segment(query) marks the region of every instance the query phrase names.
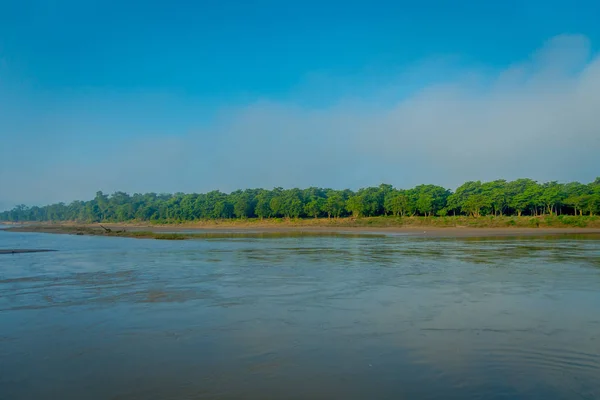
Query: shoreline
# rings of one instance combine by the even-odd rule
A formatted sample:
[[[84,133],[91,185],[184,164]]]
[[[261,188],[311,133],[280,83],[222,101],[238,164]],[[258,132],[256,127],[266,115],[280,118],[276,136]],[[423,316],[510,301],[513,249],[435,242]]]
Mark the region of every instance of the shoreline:
[[[600,228],[556,228],[542,227],[536,228],[514,227],[454,227],[420,226],[376,227],[361,226],[271,225],[248,224],[243,226],[225,225],[203,225],[191,224],[169,225],[127,224],[74,224],[70,223],[60,224],[27,224],[1,229],[7,232],[27,232],[97,236],[110,236],[155,239],[180,240],[208,237],[221,237],[252,236],[267,237],[291,235],[298,236],[304,235],[309,236],[345,235],[394,236],[398,235],[414,237],[446,238],[479,237],[540,236],[573,235],[588,235],[597,236],[600,240]]]

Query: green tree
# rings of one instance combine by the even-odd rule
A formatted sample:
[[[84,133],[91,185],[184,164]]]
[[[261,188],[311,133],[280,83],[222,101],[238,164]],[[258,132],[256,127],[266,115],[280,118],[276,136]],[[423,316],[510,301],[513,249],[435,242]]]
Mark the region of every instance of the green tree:
[[[589,185],[589,190],[588,194],[582,196],[582,205],[583,211],[587,213],[591,216],[595,215],[596,213],[600,213],[600,185],[595,184],[595,182]]]
[[[488,199],[487,203],[491,209],[494,215],[503,215],[508,205],[508,195],[507,182],[504,180],[495,180],[495,181],[483,183],[481,187],[483,195]]]
[[[420,185],[406,192],[409,198],[409,208],[413,213],[416,212],[426,216],[430,216],[435,214],[446,207],[447,201],[450,194],[450,191],[442,187],[434,185]]]
[[[470,214],[474,217],[481,217],[481,210],[490,205],[490,199],[485,197],[482,193],[478,193],[469,196],[464,202],[462,206],[464,211]]]
[[[576,214],[582,215],[583,210],[584,200],[583,196],[588,193],[588,186],[582,184],[578,182],[572,182],[565,185],[564,184],[565,194],[564,204],[569,207],[573,208],[573,215],[578,215]]]
[[[260,219],[268,218],[272,216],[272,209],[270,205],[271,199],[269,192],[263,191],[257,195],[256,200],[257,200],[254,212]]]
[[[386,185],[382,185],[381,187],[371,187],[360,189],[357,194],[358,197],[360,197],[359,203],[361,204],[360,215],[365,216],[370,216],[381,215],[384,210],[384,197],[385,193]]]
[[[418,212],[419,212],[427,217],[433,214],[434,210],[434,199],[432,195],[428,193],[421,193],[418,198],[416,205]]]
[[[405,216],[409,209],[409,199],[407,195],[402,191],[395,190],[388,193],[385,198],[384,205],[386,213],[391,213],[396,216]]]
[[[545,206],[546,211],[552,216],[554,212],[558,213],[558,208],[562,203],[565,198],[565,192],[563,186],[559,184],[555,181],[551,182],[548,182],[543,185],[540,194],[539,202]]]
[[[453,195],[450,196],[452,207],[460,208],[461,211],[475,217],[479,217],[488,210],[492,208],[492,202],[490,194],[491,188],[488,188],[488,192],[486,195],[485,191],[486,187],[479,181],[469,181],[460,186]]]
[[[255,205],[253,199],[246,192],[235,197],[235,201],[233,207],[233,211],[236,217],[241,218],[248,218],[253,214]]]
[[[315,218],[318,218],[324,208],[325,204],[325,200],[321,198],[313,198],[312,200],[307,203],[304,207],[304,210],[306,214]]]
[[[325,202],[324,206],[324,210],[327,214],[329,219],[332,216],[339,218],[344,211],[345,206],[345,202],[342,194],[337,193],[333,193],[328,196]]]
[[[533,215],[533,210],[536,209],[539,201],[539,195],[541,191],[537,182],[530,179],[520,179],[508,183],[507,187],[508,203],[509,207],[516,211],[518,216],[521,216],[525,211],[530,210]]]
[[[364,200],[363,196],[356,195],[349,198],[346,202],[346,207],[349,212],[355,217],[361,217],[364,213],[366,208],[364,204]]]
[[[118,191],[109,196],[100,191],[90,201],[74,201],[68,204],[58,203],[40,207],[30,207],[19,205],[10,210],[0,212],[0,221],[47,221],[124,222],[133,220],[167,222],[227,218],[266,218],[283,216],[289,218],[329,216],[339,217],[351,214],[355,216],[407,215],[442,216],[449,213],[476,216],[492,214],[499,215],[585,214],[594,215],[600,213],[600,177],[595,180],[588,184],[573,182],[562,184],[554,181],[540,184],[530,179],[520,179],[510,182],[499,180],[488,182],[466,182],[453,193],[443,187],[432,185],[420,185],[408,190],[398,190],[387,184],[364,188],[355,193],[349,189],[341,190],[325,189],[313,187],[301,190],[276,188],[272,190],[258,189],[237,190],[228,194],[218,191],[196,194],[136,193],[132,195]]]

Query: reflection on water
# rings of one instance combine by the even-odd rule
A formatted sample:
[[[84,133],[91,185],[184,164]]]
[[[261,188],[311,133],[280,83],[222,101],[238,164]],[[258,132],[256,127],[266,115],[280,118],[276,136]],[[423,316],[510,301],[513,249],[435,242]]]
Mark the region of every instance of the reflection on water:
[[[400,237],[303,237],[217,239],[170,242],[114,238],[12,233],[0,233],[0,248],[57,248],[57,253],[6,255],[0,258],[0,399],[180,399],[229,398],[600,398],[600,240],[580,237],[540,238],[431,239]]]

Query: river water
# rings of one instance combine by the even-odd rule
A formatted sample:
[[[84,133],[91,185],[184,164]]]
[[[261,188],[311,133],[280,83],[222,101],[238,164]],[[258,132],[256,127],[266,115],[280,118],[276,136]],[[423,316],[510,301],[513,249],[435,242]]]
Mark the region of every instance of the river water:
[[[443,239],[404,237],[308,237],[238,238],[173,241],[0,232],[0,248],[47,248],[59,250],[52,253],[0,255],[0,400],[40,399],[296,399],[464,399],[600,399],[600,239],[591,237]]]

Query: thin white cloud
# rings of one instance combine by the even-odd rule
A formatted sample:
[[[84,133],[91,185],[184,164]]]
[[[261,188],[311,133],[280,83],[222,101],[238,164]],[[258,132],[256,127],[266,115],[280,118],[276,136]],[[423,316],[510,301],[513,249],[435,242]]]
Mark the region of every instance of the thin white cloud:
[[[103,140],[102,132],[122,129],[118,120],[94,119],[93,112],[85,112],[85,119],[62,110],[54,119],[88,139],[80,142],[72,136],[68,145],[46,143],[48,151],[58,151],[61,157],[49,157],[45,163],[23,156],[21,160],[0,150],[9,163],[0,161],[0,181],[9,183],[10,191],[0,193],[0,198],[12,202],[41,202],[92,197],[95,190],[158,191],[204,191],[213,189],[230,190],[247,187],[300,186],[358,187],[386,182],[402,187],[430,182],[453,188],[465,180],[528,177],[540,180],[591,180],[600,173],[600,112],[600,57],[591,55],[588,40],[581,36],[560,36],[550,40],[528,60],[491,74],[487,71],[464,70],[458,79],[425,87],[402,100],[390,101],[389,88],[382,85],[379,95],[342,97],[335,105],[307,108],[284,102],[264,100],[219,113],[219,118],[209,126],[194,128],[191,122],[174,135],[160,136],[158,126],[149,126],[141,114],[127,120],[127,127],[137,127],[141,134]],[[161,111],[155,107],[152,121],[161,121]],[[43,126],[24,124],[22,128],[43,131]],[[152,138],[144,139],[143,132],[153,132]],[[98,152],[93,152],[89,143],[97,143]],[[123,108],[117,99],[114,106]],[[191,121],[188,107],[185,116]],[[91,141],[90,131],[97,135]]]

